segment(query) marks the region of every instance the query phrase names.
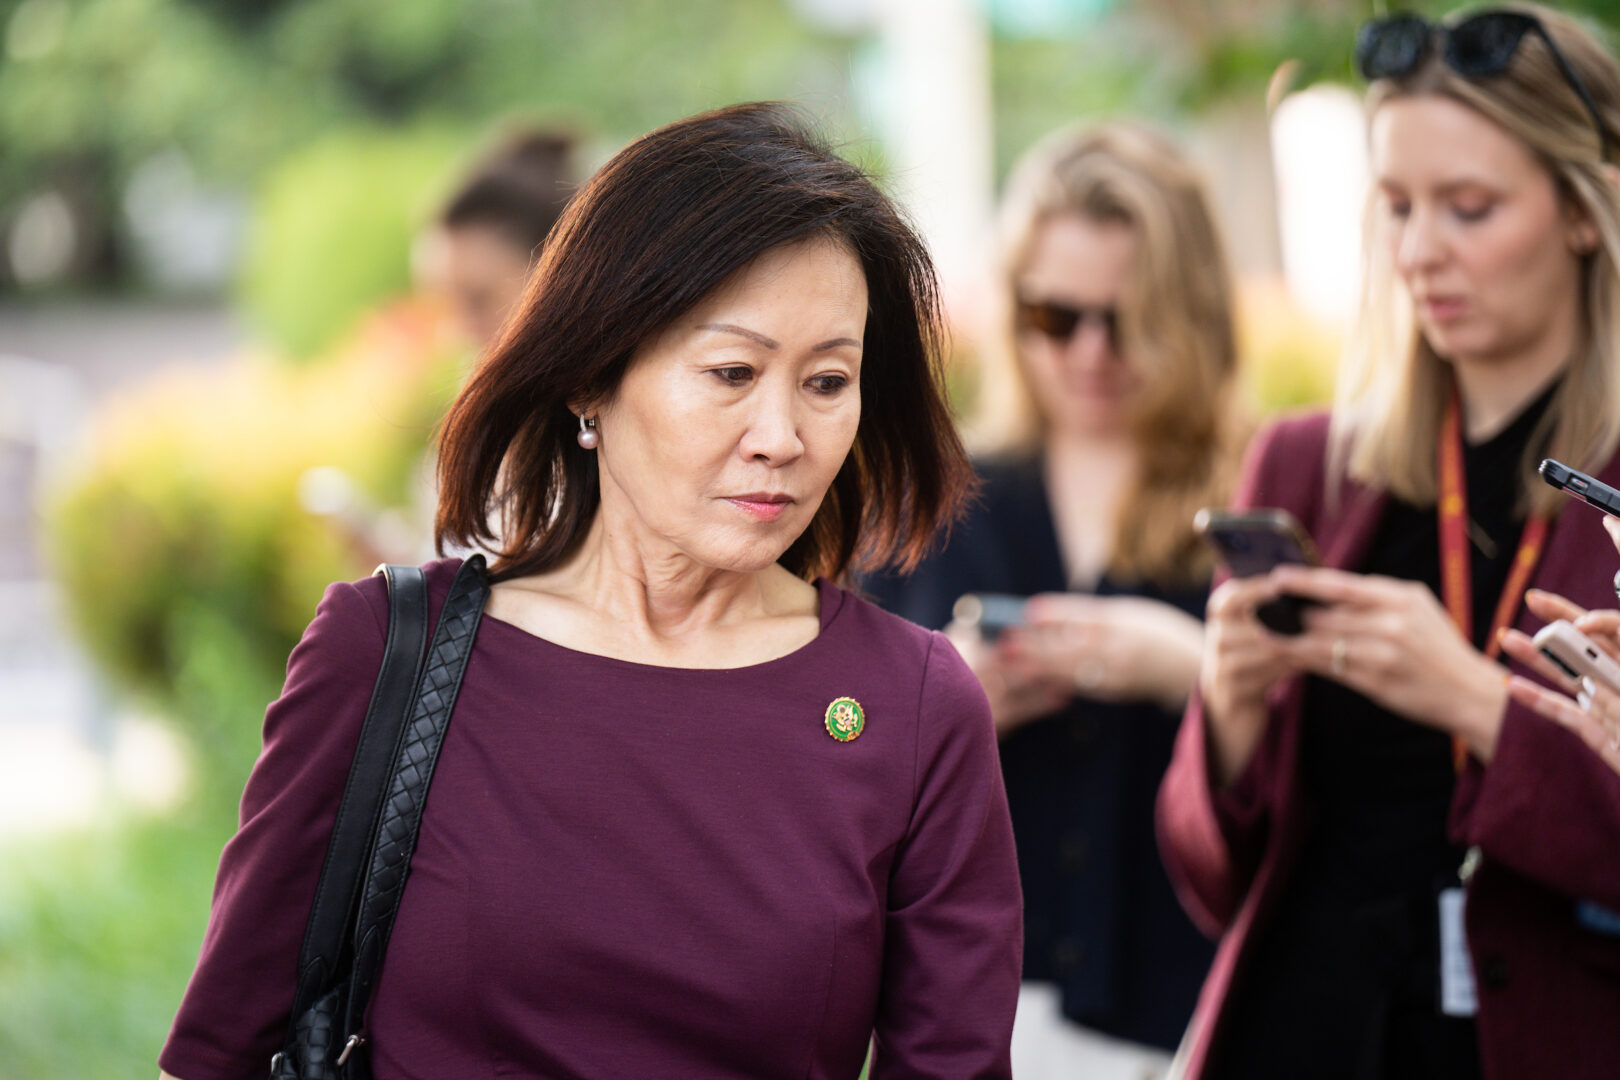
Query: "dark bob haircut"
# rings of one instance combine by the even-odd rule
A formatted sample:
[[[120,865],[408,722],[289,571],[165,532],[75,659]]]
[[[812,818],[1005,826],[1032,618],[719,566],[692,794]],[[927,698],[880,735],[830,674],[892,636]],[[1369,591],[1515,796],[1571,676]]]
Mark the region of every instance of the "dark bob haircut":
[[[945,400],[941,367],[942,328],[936,279],[926,249],[891,202],[860,169],[834,154],[786,105],[754,102],[687,118],[644,136],[616,155],[574,196],[547,242],[521,305],[446,417],[440,440],[437,543],[482,546],[498,554],[490,574],[495,581],[540,572],[563,561],[581,541],[599,506],[597,455],[577,446],[578,421],[569,405],[610,400],[637,351],[752,260],[780,245],[822,236],[843,244],[863,266],[869,297],[860,379],[862,413],[854,445],[811,523],[779,561],[794,574],[842,580],[851,569],[908,568],[926,551],[939,527],[953,518],[969,488],[971,473]]]

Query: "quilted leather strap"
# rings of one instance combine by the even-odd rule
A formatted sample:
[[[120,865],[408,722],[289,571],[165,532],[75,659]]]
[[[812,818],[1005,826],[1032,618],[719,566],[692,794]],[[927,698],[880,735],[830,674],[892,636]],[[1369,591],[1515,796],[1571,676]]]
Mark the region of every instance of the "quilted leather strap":
[[[377,824],[355,930],[356,955],[344,1029],[352,1037],[360,1034],[369,997],[383,957],[409,869],[432,776],[489,593],[482,555],[473,555],[461,566],[442,610],[404,731],[401,735],[390,780]]]
[[[384,654],[329,842],[300,952],[297,990],[291,1015],[294,1023],[329,988],[346,952],[375,823],[412,693],[418,681],[427,636],[428,596],[425,577],[420,567],[384,565],[377,570],[386,577],[389,594],[389,619]]]

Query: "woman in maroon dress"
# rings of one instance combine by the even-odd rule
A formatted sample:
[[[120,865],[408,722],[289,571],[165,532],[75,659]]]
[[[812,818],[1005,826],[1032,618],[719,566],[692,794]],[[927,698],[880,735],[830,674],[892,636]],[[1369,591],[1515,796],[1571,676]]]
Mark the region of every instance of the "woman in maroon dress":
[[[922,246],[867,177],[810,137],[782,107],[753,104],[685,120],[632,143],[579,192],[548,242],[521,309],[450,412],[441,442],[439,540],[494,550],[493,590],[436,768],[412,865],[365,1032],[376,1078],[852,1078],[874,1044],[873,1077],[1004,1078],[1021,953],[1017,872],[988,706],[971,673],[944,639],[876,609],[834,584],[854,565],[913,560],[962,497],[967,471],[940,388],[934,279]],[[266,715],[264,751],[244,794],[241,829],[225,849],[203,953],[160,1063],[183,1080],[260,1076],[285,1032],[301,932],[321,858],[382,650],[388,599],[374,579],[331,587],[291,661],[285,690]],[[456,561],[427,565],[432,609],[442,605]]]

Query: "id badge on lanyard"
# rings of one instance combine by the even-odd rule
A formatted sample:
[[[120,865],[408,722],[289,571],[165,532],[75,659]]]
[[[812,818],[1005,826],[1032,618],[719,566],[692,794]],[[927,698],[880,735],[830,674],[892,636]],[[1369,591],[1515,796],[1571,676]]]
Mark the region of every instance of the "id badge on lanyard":
[[[1442,600],[1464,640],[1473,640],[1472,583],[1460,403],[1454,388],[1444,418],[1438,447],[1440,560]],[[1477,995],[1465,929],[1466,893],[1462,885],[1441,890],[1438,905],[1440,956],[1440,1007],[1443,1014],[1456,1017],[1474,1016],[1477,1011]],[[1543,514],[1532,514],[1527,520],[1485,641],[1484,654],[1493,661],[1500,654],[1500,634],[1515,618],[1545,544],[1549,521]],[[1458,874],[1465,886],[1482,857],[1478,847],[1470,849]],[[1459,775],[1466,765],[1467,749],[1461,738],[1453,738],[1453,765]]]

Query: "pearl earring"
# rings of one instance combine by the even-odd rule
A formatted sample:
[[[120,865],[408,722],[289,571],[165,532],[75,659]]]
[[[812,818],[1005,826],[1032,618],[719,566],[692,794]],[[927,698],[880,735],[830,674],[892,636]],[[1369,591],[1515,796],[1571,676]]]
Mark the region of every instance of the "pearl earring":
[[[599,442],[599,434],[596,428],[596,419],[587,419],[582,413],[580,418],[580,429],[576,437],[580,446],[588,451],[596,448]]]

